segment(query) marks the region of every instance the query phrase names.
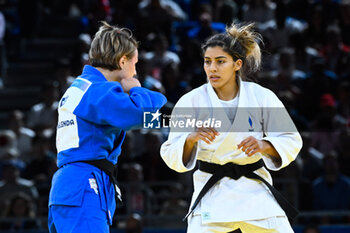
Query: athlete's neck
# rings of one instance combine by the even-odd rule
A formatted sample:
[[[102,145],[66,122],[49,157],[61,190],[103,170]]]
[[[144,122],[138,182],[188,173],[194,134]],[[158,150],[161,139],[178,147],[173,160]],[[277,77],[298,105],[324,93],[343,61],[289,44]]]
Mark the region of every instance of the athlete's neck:
[[[230,85],[226,85],[222,87],[214,89],[219,99],[222,100],[226,101],[231,100],[235,98],[238,92],[239,87],[238,86],[236,82],[235,82]]]
[[[120,78],[117,77],[119,77],[118,75],[119,71],[117,70],[110,71],[110,70],[98,67],[95,68],[100,71],[104,76],[107,80],[111,82],[116,81],[120,82]]]

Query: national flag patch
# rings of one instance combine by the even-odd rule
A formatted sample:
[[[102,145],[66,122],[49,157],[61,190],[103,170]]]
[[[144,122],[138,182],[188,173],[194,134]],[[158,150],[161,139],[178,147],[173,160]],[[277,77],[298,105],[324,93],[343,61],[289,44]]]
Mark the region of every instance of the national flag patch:
[[[71,87],[72,85],[72,87],[76,87],[78,88],[84,92],[88,89],[91,84],[91,82],[89,82],[89,81],[78,78],[72,83]]]

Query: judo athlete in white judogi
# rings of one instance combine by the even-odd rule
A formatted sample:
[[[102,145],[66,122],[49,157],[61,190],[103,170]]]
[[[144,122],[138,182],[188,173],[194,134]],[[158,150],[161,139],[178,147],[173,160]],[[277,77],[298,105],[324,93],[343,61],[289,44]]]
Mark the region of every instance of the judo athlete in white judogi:
[[[291,163],[296,157],[302,146],[301,138],[282,103],[273,92],[255,83],[243,81],[246,71],[257,69],[260,65],[260,49],[258,43],[260,36],[252,31],[252,25],[240,26],[233,24],[225,33],[215,35],[208,39],[202,47],[204,56],[204,68],[209,82],[186,94],[178,101],[173,110],[171,121],[185,120],[192,115],[199,121],[204,121],[210,117],[216,121],[220,121],[221,125],[214,122],[207,127],[198,124],[191,130],[172,126],[168,138],[161,148],[161,156],[168,166],[175,171],[184,172],[194,169],[198,162],[199,168],[193,174],[194,190],[190,210],[187,216],[188,224],[188,233],[213,232],[229,232],[239,230],[244,233],[276,232],[287,233],[294,232],[286,216],[293,217],[297,214],[295,210],[272,186],[272,179],[267,169],[277,171]]]

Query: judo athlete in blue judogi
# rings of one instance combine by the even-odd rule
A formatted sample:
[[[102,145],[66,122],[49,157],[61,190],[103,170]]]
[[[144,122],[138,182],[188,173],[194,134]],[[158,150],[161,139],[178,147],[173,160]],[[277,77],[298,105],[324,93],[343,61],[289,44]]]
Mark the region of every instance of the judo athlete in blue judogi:
[[[135,67],[138,57],[137,43],[128,30],[111,26],[104,22],[95,36],[90,48],[89,57],[91,65],[86,65],[82,73],[67,90],[60,101],[58,111],[59,115],[57,129],[57,160],[58,170],[53,177],[49,200],[49,214],[48,225],[51,233],[99,232],[108,233],[116,207],[116,192],[114,166],[117,162],[125,135],[126,130],[143,126],[143,112],[148,111],[156,111],[166,103],[166,99],[162,94],[140,87],[139,81],[133,77],[136,73]]]

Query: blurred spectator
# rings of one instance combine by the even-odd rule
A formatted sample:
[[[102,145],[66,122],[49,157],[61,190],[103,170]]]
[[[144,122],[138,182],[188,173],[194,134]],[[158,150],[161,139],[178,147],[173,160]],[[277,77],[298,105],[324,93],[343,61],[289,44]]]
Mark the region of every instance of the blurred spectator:
[[[122,147],[120,156],[118,158],[118,162],[120,162],[120,164],[126,164],[133,161],[135,158],[135,147],[137,144],[140,148],[141,151],[143,148],[143,143],[135,144],[136,137],[134,132],[137,130],[134,131],[128,131],[126,132],[124,141]],[[127,176],[129,175],[123,172],[118,172],[118,180],[122,182],[126,181],[128,179]]]
[[[148,52],[144,54],[144,58],[149,61],[152,68],[151,75],[156,79],[161,80],[162,70],[164,67],[170,64],[173,64],[177,66],[180,62],[180,58],[177,54],[173,52],[168,50],[168,41],[164,34],[156,34],[154,38],[152,40],[152,51]]]
[[[309,130],[309,123],[306,118],[302,115],[296,107],[297,106],[296,102],[297,98],[296,97],[299,93],[294,90],[298,89],[293,86],[290,90],[286,90],[282,91],[276,90],[277,95],[284,105],[292,119],[299,132]]]
[[[30,156],[30,162],[29,160],[26,167],[23,171],[23,177],[32,180],[37,188],[40,197],[37,203],[38,207],[36,212],[41,215],[48,215],[48,199],[50,188],[51,182],[53,175],[57,169],[56,161],[56,157],[52,151],[50,151],[50,138],[46,137],[43,135],[37,135],[33,141],[33,147]]]
[[[122,171],[126,172],[127,176],[127,186],[122,191],[126,192],[124,197],[126,205],[126,214],[134,213],[145,214],[152,214],[152,209],[156,207],[154,200],[154,195],[152,190],[148,186],[144,185],[143,169],[141,165],[137,163],[130,163],[128,164],[123,164]]]
[[[319,50],[326,40],[325,34],[326,36],[325,30],[328,22],[323,20],[322,14],[323,10],[322,6],[314,6],[311,10],[310,16],[308,22],[308,27],[306,31],[306,35],[308,40],[307,43],[312,47]]]
[[[238,17],[238,13],[239,9],[237,3],[233,0],[216,0],[218,1],[214,1],[214,21],[223,23],[226,25],[230,25],[235,19],[236,21]]]
[[[177,3],[172,0],[141,0],[138,5],[138,11],[140,16],[140,20],[138,30],[142,30],[141,34],[142,34],[140,39],[144,39],[149,33],[163,33],[169,42],[172,38],[172,31],[171,33],[172,23],[176,20],[185,20],[187,16],[186,15],[183,10],[179,7]]]
[[[93,34],[97,31],[99,26],[100,26],[100,21],[104,21],[111,22],[112,20],[112,11],[109,0],[81,0],[83,1],[78,1],[79,8],[81,11],[82,15],[88,19],[88,23],[90,31],[87,33]],[[60,5],[64,5],[61,2]]]
[[[182,10],[182,8],[175,2],[177,1],[169,0],[141,0],[138,7],[141,11],[144,10],[151,10],[152,13],[152,11],[151,9],[155,10],[156,9],[162,9],[164,10],[171,16],[176,20],[185,20],[187,17],[186,13]]]
[[[35,136],[35,132],[24,125],[24,113],[19,110],[15,110],[10,113],[9,118],[9,128],[16,134],[17,142],[18,153],[20,157],[23,161],[28,161],[28,153],[31,151],[32,147],[32,141]]]
[[[0,130],[0,158],[2,161],[6,159],[11,159],[8,157],[9,153],[14,155],[17,156],[18,156],[17,142],[17,138],[15,132],[11,130]]]
[[[168,100],[168,102],[175,104],[180,97],[186,93],[189,89],[188,83],[184,80],[180,80],[185,76],[180,74],[176,66],[172,64],[167,65],[169,66],[164,67],[163,72],[162,79],[162,83],[165,89],[165,94]]]
[[[174,183],[176,184],[172,185],[168,191],[168,199],[162,204],[160,215],[170,215],[185,216],[188,210],[189,203],[188,203],[184,200],[183,199],[184,192],[184,188],[182,184],[180,183]]]
[[[303,146],[296,160],[298,166],[301,172],[301,177],[311,182],[313,181],[320,176],[321,176],[322,172],[322,161],[325,155],[313,147],[311,145],[311,134],[308,132],[302,132],[301,134],[303,141]]]
[[[338,141],[340,132],[346,125],[347,121],[336,112],[336,103],[334,97],[330,94],[323,94],[320,99],[320,109],[319,113],[316,118],[311,124],[311,128],[312,132],[311,136],[312,138],[312,146],[318,150],[323,153],[327,153],[333,150],[337,150],[339,145]]]
[[[242,7],[242,19],[243,21],[247,21],[256,22],[258,28],[263,28],[262,24],[267,23],[270,21],[274,20],[275,16],[275,14],[276,4],[273,2],[269,0],[248,0]]]
[[[336,86],[337,81],[334,73],[327,70],[326,67],[325,61],[322,57],[318,57],[311,60],[311,64],[310,71],[305,79],[295,80],[301,90],[300,100],[299,98],[298,102],[298,108],[305,117],[310,120],[314,120],[318,114],[316,114],[320,111],[319,105],[320,99],[323,94],[329,93],[334,96],[337,89]]]
[[[125,232],[128,233],[142,233],[143,231],[143,221],[141,215],[137,213],[133,213],[133,214],[129,216],[126,222],[126,227]]]
[[[327,42],[320,52],[322,56],[326,59],[326,68],[332,71],[336,74],[339,79],[343,79],[350,75],[350,47],[344,44],[342,40],[341,31],[339,27],[335,25],[330,25],[332,26],[327,27],[326,34]]]
[[[56,80],[58,81],[59,89],[59,96],[62,96],[70,85],[72,84],[75,79],[71,74],[71,68],[69,59],[65,58],[63,58],[56,61],[56,65],[55,70]]]
[[[38,198],[38,192],[32,181],[25,179],[24,179],[20,177],[20,171],[18,167],[14,164],[10,162],[5,162],[7,163],[3,164],[2,171],[2,179],[0,182],[0,206],[2,210],[4,206],[12,197],[14,193],[22,192],[28,195],[34,200],[36,201]]]
[[[78,76],[81,73],[84,66],[85,65],[89,64],[88,52],[89,52],[90,45],[92,40],[90,35],[86,33],[83,33],[79,35],[77,48],[76,48],[71,59],[70,65],[70,69],[71,71],[69,75],[71,75],[74,77]]]
[[[298,193],[296,194],[298,197],[298,209],[301,211],[311,211],[313,207],[311,202],[312,198],[312,182],[321,175],[323,171],[322,160],[324,155],[311,146],[311,136],[309,132],[302,132],[301,134],[303,141],[303,146],[295,162],[299,172],[297,177],[298,181]],[[309,223],[309,219],[300,218],[300,222],[303,223],[306,219]]]
[[[264,39],[264,43],[262,51],[261,50],[263,59],[261,71],[256,74],[259,76],[259,80],[260,80],[265,78],[270,80],[271,76],[270,72],[273,70],[277,70],[278,68],[278,54],[275,47],[274,43],[275,41],[272,35],[269,31],[263,31],[261,33]]]
[[[319,55],[316,49],[310,47],[307,43],[305,30],[301,32],[296,32],[291,34],[289,38],[290,42],[290,46],[294,48],[295,52],[295,63],[296,69],[300,70],[304,72],[310,72],[311,61]]]
[[[287,3],[283,1],[276,1],[275,19],[262,24],[257,24],[258,29],[262,32],[265,37],[268,37],[270,51],[274,53],[285,47],[290,47],[293,39],[289,37],[293,34],[303,32],[307,27],[306,23],[295,18],[289,17],[288,14]]]
[[[264,23],[260,22],[261,23],[257,22],[257,26],[258,30],[262,32],[264,37],[267,37],[267,41],[269,44],[269,51],[274,53],[283,47],[287,47],[289,40],[289,36],[293,29],[286,24],[287,18],[287,14],[286,3],[283,1],[277,1],[275,7],[277,9],[273,10],[277,13],[274,13],[273,18]]]
[[[163,93],[165,92],[164,88],[161,82],[157,79],[152,76],[152,68],[151,63],[150,61],[146,59],[141,55],[139,58],[137,65],[137,76],[142,86],[146,88],[151,90],[156,91]]]
[[[183,40],[181,43],[182,51],[180,51],[181,62],[180,66],[180,70],[183,76],[184,76],[183,80],[188,80],[188,82],[191,88],[195,88],[198,87],[203,84],[207,82],[206,76],[203,70],[203,59],[201,56],[201,47],[199,42],[194,40]]]
[[[36,183],[45,182],[49,183],[51,176],[51,171],[52,167],[56,167],[56,162],[53,156],[53,152],[50,151],[50,142],[49,138],[48,138],[43,135],[37,135],[33,141],[33,145],[30,157],[30,160],[27,165],[23,173],[23,177],[32,180],[36,182]]]
[[[13,166],[17,167],[19,171],[22,171],[26,165],[25,164],[23,160],[21,160],[21,157],[18,151],[17,145],[17,138],[15,133],[11,130],[0,130],[0,180],[2,178],[1,174],[5,174],[1,171],[5,170],[5,169],[8,164],[12,164]]]
[[[143,174],[145,181],[157,181],[164,180],[162,181],[176,180],[177,174],[169,170],[169,169],[163,161],[160,156],[160,147],[162,142],[161,135],[156,132],[150,131],[143,135],[144,139],[145,150],[144,153],[136,158],[135,162],[136,160],[142,166]]]
[[[279,61],[278,65],[278,69],[271,72],[271,74],[275,79],[276,77],[276,86],[277,90],[275,89],[276,92],[289,90],[290,91],[295,95],[299,94],[300,92],[299,88],[296,88],[298,87],[294,85],[295,80],[298,79],[305,79],[306,75],[304,72],[295,68],[295,51],[291,48],[283,48],[279,51],[278,56]]]
[[[11,232],[15,231],[34,230],[38,229],[40,227],[40,223],[34,218],[36,217],[34,203],[30,196],[29,196],[24,193],[19,192],[19,193],[14,194],[10,201],[10,203],[5,213],[4,218],[11,218],[4,221],[0,221],[0,230],[6,230]]]
[[[219,32],[223,32],[225,29],[225,24],[221,23],[214,23],[212,20],[212,15],[209,13],[204,11],[200,14],[199,19],[198,25],[193,28],[189,30],[187,34],[190,39],[195,40],[196,40],[201,43],[202,42],[209,37]]]
[[[46,129],[55,129],[57,124],[57,113],[59,93],[59,87],[58,82],[54,81],[47,81],[42,87],[42,95],[43,101],[31,107],[31,109],[28,115],[28,121],[27,125],[37,133],[42,133]]]
[[[324,171],[323,175],[313,182],[313,198],[312,196],[314,210],[350,210],[350,178],[343,175],[339,172],[339,165],[336,151],[333,151],[326,154],[323,160]],[[337,217],[331,218],[326,216],[321,219],[322,224],[337,223],[343,222],[341,217]]]

